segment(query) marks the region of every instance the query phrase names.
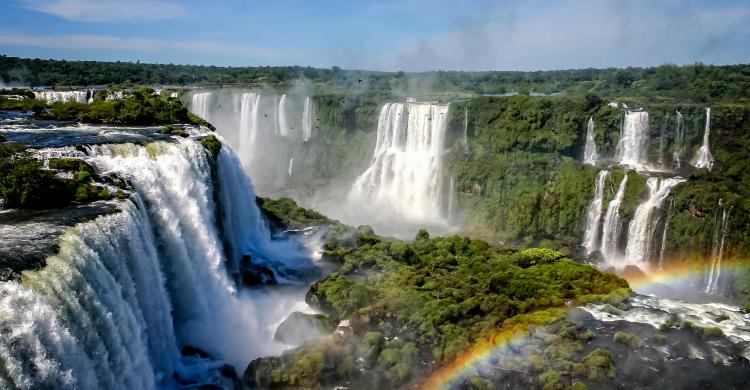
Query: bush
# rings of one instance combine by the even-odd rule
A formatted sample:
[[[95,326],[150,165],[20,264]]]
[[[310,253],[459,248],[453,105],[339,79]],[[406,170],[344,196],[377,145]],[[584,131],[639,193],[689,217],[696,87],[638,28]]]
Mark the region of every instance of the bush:
[[[219,153],[222,146],[221,142],[212,134],[209,134],[201,140],[201,144],[209,153],[215,160],[218,158]]]
[[[628,345],[635,349],[639,349],[645,346],[645,342],[638,336],[634,334],[622,331],[617,331],[614,336],[614,341],[617,342]]]

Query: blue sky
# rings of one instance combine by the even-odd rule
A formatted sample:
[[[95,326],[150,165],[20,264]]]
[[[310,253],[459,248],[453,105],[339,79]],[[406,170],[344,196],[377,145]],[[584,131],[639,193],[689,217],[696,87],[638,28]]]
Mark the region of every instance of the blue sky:
[[[367,1],[241,0],[1,0],[0,5],[0,55],[65,59],[108,60],[241,66],[258,65],[294,65],[382,70],[537,70],[618,66],[648,66],[666,63],[688,64],[698,61],[715,64],[750,63],[750,2],[743,0],[692,1],[686,0],[590,0],[544,1],[434,0]]]

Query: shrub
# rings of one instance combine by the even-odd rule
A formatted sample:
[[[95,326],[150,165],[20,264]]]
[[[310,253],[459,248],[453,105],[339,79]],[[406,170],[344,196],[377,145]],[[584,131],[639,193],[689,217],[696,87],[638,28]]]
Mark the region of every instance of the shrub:
[[[645,346],[645,342],[638,336],[634,334],[622,331],[617,331],[614,336],[614,341],[617,342],[628,345],[636,350]]]

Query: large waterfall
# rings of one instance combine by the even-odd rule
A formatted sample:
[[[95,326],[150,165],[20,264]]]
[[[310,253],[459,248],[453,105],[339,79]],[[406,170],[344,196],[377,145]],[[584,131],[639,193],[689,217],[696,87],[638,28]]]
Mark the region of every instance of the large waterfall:
[[[713,157],[710,151],[709,144],[710,124],[710,120],[711,110],[709,106],[706,110],[706,120],[704,133],[702,145],[698,150],[694,158],[691,163],[694,166],[698,168],[705,168],[711,170],[713,166]]]
[[[617,156],[620,164],[635,167],[640,167],[647,163],[648,157],[649,125],[649,114],[645,111],[627,111],[625,114],[622,127],[620,140],[617,146]]]
[[[628,177],[626,173],[622,180],[614,197],[609,204],[603,220],[602,230],[601,249],[602,254],[606,260],[612,259],[617,253],[622,221],[619,213],[619,209],[624,197]]]
[[[441,161],[445,146],[449,104],[409,103],[388,103],[383,106],[379,115],[376,145],[370,167],[357,179],[349,195],[360,204],[370,204],[373,209],[392,210],[408,220],[444,225],[445,221],[441,213]]]
[[[586,217],[584,228],[584,235],[583,246],[585,250],[585,254],[589,255],[598,249],[598,242],[599,230],[603,207],[605,181],[609,176],[610,171],[603,170],[598,173],[594,193],[594,198],[587,208]]]
[[[133,184],[133,200],[119,201],[121,212],[76,225],[63,236],[58,254],[50,258],[44,270],[24,272],[24,284],[6,283],[0,284],[0,301],[5,309],[0,318],[3,337],[0,341],[0,388],[84,388],[131,389],[172,388],[173,377],[188,378],[227,361],[241,371],[253,357],[278,353],[285,347],[273,342],[273,328],[290,313],[302,294],[292,295],[262,289],[253,291],[239,290],[231,276],[236,270],[238,256],[247,255],[271,268],[283,282],[287,276],[284,269],[311,267],[309,255],[298,243],[287,240],[273,240],[256,204],[253,189],[229,148],[222,148],[218,160],[218,189],[213,186],[211,161],[199,143],[190,139],[169,143],[103,145],[90,147],[87,158],[102,173],[119,175]],[[180,358],[179,348],[187,345],[200,348],[221,361],[192,361]]]
[[[587,124],[586,140],[585,144],[583,160],[584,164],[592,165],[596,165],[598,159],[598,155],[596,145],[594,127],[594,121],[592,117],[590,117]]]
[[[245,170],[259,187],[262,195],[288,196],[287,190],[289,186],[288,164],[291,158],[303,157],[305,152],[304,142],[314,136],[313,131],[315,120],[315,106],[312,98],[300,95],[278,95],[259,91],[219,90],[215,91],[194,92],[189,99],[189,109],[195,114],[211,122],[222,136],[237,153]]]
[[[685,181],[684,179],[672,178],[661,179],[654,177],[650,177],[647,181],[647,186],[649,190],[649,195],[648,199],[637,207],[629,226],[627,243],[625,255],[625,262],[628,264],[641,266],[643,268],[648,268],[648,261],[651,254],[652,244],[659,219],[662,215],[659,211],[669,195],[671,189],[678,184]]]

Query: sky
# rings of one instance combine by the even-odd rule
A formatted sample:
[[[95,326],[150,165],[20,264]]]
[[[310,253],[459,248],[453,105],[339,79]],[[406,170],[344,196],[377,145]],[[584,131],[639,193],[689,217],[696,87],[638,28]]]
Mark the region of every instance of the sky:
[[[750,63],[750,0],[589,0],[532,0],[528,1],[476,0],[406,0],[390,1],[332,0],[152,0],[1,0],[0,5],[0,54],[20,57],[236,66],[292,65],[394,71],[465,70],[545,70],[596,67],[654,66],[666,63],[685,64],[700,62],[711,64]]]

